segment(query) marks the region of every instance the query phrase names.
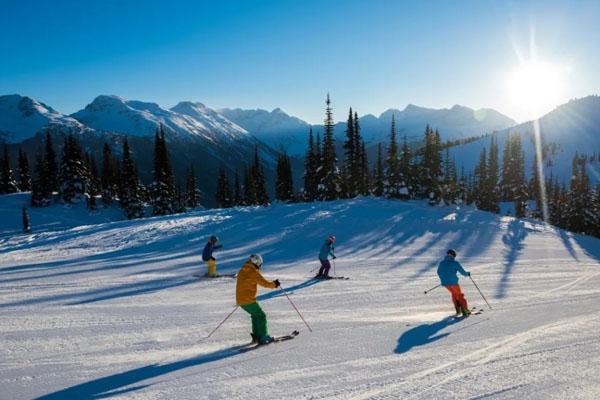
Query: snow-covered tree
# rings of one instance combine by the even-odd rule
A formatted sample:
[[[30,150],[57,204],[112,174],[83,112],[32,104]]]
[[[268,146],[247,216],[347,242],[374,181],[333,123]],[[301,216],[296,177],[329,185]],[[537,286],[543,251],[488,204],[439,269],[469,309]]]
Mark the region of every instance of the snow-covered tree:
[[[120,175],[121,179],[119,186],[119,202],[127,219],[132,219],[144,217],[143,208],[143,202],[141,198],[140,188],[137,170],[134,162],[131,156],[131,153],[127,138],[124,139],[123,146],[123,157],[121,163],[121,171]]]
[[[84,196],[87,192],[89,180],[88,179],[89,173],[86,168],[81,148],[79,143],[73,135],[68,135],[65,139],[63,150],[61,166],[59,178],[59,194],[63,202],[68,203],[78,202],[84,200]]]
[[[19,183],[19,189],[22,191],[31,191],[31,179],[29,170],[29,162],[26,153],[19,147],[18,161]]]
[[[166,215],[174,212],[175,190],[174,176],[172,171],[165,139],[165,134],[163,126],[161,124],[155,136],[154,165],[154,178],[152,186],[152,197],[153,215]]]

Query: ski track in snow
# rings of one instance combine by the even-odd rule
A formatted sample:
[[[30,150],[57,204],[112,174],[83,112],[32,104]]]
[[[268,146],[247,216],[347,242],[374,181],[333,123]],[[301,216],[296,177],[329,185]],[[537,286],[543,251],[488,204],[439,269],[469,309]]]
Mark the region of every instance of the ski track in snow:
[[[0,399],[11,399],[224,399],[598,399],[600,390],[597,368],[600,361],[600,338],[596,337],[600,319],[600,240],[570,234],[535,221],[520,221],[463,208],[431,208],[418,203],[360,199],[351,201],[203,211],[174,216],[61,228],[5,237],[0,243]],[[208,340],[202,340],[234,307],[235,279],[195,279],[192,274],[204,271],[199,255],[209,234],[220,235],[224,249],[216,253],[220,273],[236,272],[250,252],[261,252],[265,258],[264,275],[269,279],[278,278],[315,332],[310,334],[281,291],[261,290],[260,300],[274,335],[302,331],[294,340],[249,350],[249,317],[240,309]],[[469,280],[460,280],[470,304],[484,310],[482,314],[458,321],[448,317],[454,312],[446,290],[440,287],[424,296],[423,291],[437,284],[436,267],[446,248],[453,247],[494,308],[489,310]],[[336,272],[351,280],[316,281],[306,277],[319,265],[315,258],[325,236],[336,233]]]

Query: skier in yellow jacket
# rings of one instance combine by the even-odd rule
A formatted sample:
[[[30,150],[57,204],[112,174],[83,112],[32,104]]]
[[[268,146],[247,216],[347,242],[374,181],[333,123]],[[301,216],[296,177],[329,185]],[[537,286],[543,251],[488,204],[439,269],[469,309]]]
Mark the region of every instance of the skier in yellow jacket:
[[[263,263],[262,256],[253,254],[245,263],[237,274],[236,295],[236,303],[243,309],[250,314],[252,322],[252,332],[251,334],[253,343],[265,344],[270,343],[274,339],[268,334],[267,319],[265,314],[256,300],[257,288],[258,285],[265,287],[274,289],[280,286],[279,280],[269,281],[264,278],[259,271]]]

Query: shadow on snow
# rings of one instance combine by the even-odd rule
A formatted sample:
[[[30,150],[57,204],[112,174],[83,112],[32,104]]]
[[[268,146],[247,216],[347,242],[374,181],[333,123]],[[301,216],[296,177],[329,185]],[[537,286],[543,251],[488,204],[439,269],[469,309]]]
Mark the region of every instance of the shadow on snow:
[[[67,388],[37,398],[34,400],[69,400],[73,399],[84,400],[105,398],[138,390],[150,386],[150,384],[140,385],[129,387],[128,386],[140,383],[140,382],[180,370],[220,360],[238,355],[254,348],[253,346],[245,345],[241,345],[217,351],[204,355],[181,360],[161,365],[157,364],[153,364],[93,380]]]
[[[399,338],[395,353],[402,354],[409,351],[414,347],[425,345],[436,341],[449,335],[449,333],[438,333],[442,330],[462,320],[451,317],[447,317],[440,321],[432,323],[423,324],[412,328],[403,333]]]

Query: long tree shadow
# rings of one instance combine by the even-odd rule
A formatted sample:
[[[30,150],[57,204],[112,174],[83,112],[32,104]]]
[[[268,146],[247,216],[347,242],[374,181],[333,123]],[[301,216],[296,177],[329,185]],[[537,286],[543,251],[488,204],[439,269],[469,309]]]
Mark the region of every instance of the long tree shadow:
[[[100,378],[57,391],[37,398],[34,400],[70,400],[75,399],[82,400],[99,399],[130,392],[150,386],[150,384],[140,385],[132,387],[127,387],[146,380],[187,368],[235,356],[256,348],[253,346],[245,345],[241,345],[210,353],[161,365],[157,364],[153,364]]]
[[[323,280],[319,279],[311,278],[296,285],[288,287],[280,290],[268,292],[261,295],[257,297],[257,301],[263,301],[268,300],[273,298],[285,296],[284,291],[290,294],[294,291],[303,289],[308,287],[313,286],[323,281]]]
[[[456,323],[461,320],[452,317],[448,317],[440,321],[428,324],[423,324],[410,329],[405,332],[399,337],[397,346],[394,353],[401,354],[409,351],[414,347],[420,346],[434,342],[449,335],[449,333],[438,333],[442,330]]]
[[[498,285],[496,298],[505,298],[509,286],[513,268],[517,260],[524,248],[524,241],[527,235],[527,231],[524,227],[523,222],[516,219],[510,222],[507,232],[503,235],[502,239],[505,245],[509,247],[505,260],[504,270]]]

